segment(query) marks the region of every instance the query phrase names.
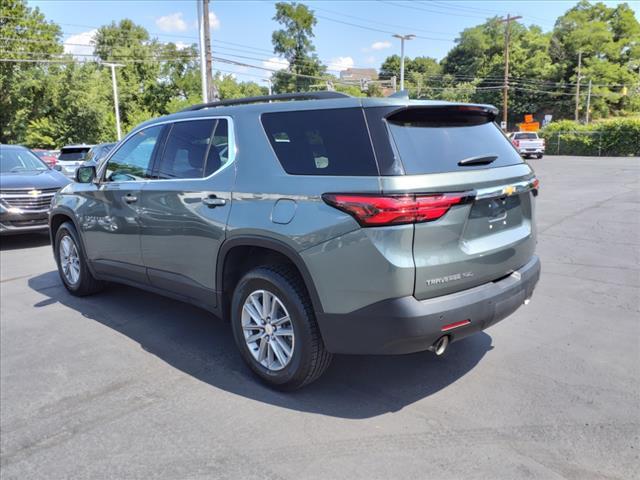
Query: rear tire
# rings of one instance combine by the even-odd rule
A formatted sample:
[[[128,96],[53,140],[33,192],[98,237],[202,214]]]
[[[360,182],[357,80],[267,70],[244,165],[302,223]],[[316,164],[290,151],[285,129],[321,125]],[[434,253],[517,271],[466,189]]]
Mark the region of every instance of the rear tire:
[[[244,360],[255,374],[268,385],[283,390],[294,390],[310,383],[319,378],[329,365],[332,357],[325,347],[316,321],[310,298],[297,272],[290,266],[263,266],[249,271],[240,281],[234,290],[231,308],[231,323],[235,342]]]
[[[79,296],[86,296],[100,291],[104,286],[103,282],[95,279],[88,268],[86,257],[74,225],[69,222],[65,222],[58,229],[55,234],[54,252],[59,274],[62,281],[65,287],[72,295]]]
[[[543,154],[537,154],[536,158],[538,159],[542,159],[543,158]]]

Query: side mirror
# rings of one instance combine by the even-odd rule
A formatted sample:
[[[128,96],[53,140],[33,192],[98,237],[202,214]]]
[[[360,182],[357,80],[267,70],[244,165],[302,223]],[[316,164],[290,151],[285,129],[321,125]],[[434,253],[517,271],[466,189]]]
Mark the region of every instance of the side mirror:
[[[62,166],[57,164],[53,166],[53,169],[60,172],[62,171]]]
[[[91,183],[95,179],[96,175],[96,171],[95,166],[81,166],[76,169],[75,178],[76,182],[81,183]]]

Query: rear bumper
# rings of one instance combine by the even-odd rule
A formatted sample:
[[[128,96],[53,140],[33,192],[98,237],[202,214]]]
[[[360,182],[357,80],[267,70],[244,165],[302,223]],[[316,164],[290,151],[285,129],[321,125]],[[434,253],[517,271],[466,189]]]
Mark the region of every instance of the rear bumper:
[[[318,321],[325,345],[330,352],[349,354],[402,354],[426,350],[442,335],[449,335],[454,342],[471,334],[485,329],[512,314],[532,295],[540,274],[540,260],[534,255],[528,263],[506,278],[457,293],[420,301],[411,296],[381,301],[347,314],[318,314]],[[445,332],[441,330],[443,326],[470,319],[468,324]]]
[[[543,154],[545,153],[545,149],[546,148],[543,147],[539,148],[520,148],[518,152],[522,155],[528,155]]]

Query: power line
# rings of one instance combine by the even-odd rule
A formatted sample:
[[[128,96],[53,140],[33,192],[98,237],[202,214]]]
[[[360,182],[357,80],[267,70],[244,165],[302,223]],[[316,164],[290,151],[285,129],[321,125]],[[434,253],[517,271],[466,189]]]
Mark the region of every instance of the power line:
[[[371,23],[388,27],[400,28],[409,31],[414,31],[426,33],[430,34],[443,35],[449,35],[449,33],[426,30],[420,28],[412,27],[405,25],[391,24],[387,22],[381,22],[373,20],[363,18],[359,16],[351,15],[336,11],[318,7],[314,5],[313,8],[314,10],[318,10],[343,17],[351,18],[357,20],[367,23]]]
[[[351,22],[340,20],[334,19],[320,15],[316,15],[316,17],[322,19],[346,25],[353,27],[392,35],[394,32],[389,30],[385,30],[381,29],[358,24]],[[433,41],[452,42],[454,39],[445,39],[432,37],[428,37],[420,35],[416,35],[416,38]]]
[[[412,4],[410,5],[383,0],[378,0],[379,2],[391,5],[395,7],[399,7],[409,9],[447,16],[452,16],[472,18],[477,18],[486,19],[486,16],[476,15],[461,13],[444,12],[427,8],[422,7],[418,7]]]

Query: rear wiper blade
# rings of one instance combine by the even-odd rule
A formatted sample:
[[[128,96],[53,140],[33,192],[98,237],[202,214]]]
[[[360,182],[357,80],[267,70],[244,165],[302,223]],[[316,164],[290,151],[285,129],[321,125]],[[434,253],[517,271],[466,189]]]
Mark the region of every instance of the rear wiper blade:
[[[457,162],[459,166],[467,166],[484,165],[488,165],[494,161],[499,157],[496,155],[485,155],[481,156],[470,157]]]

